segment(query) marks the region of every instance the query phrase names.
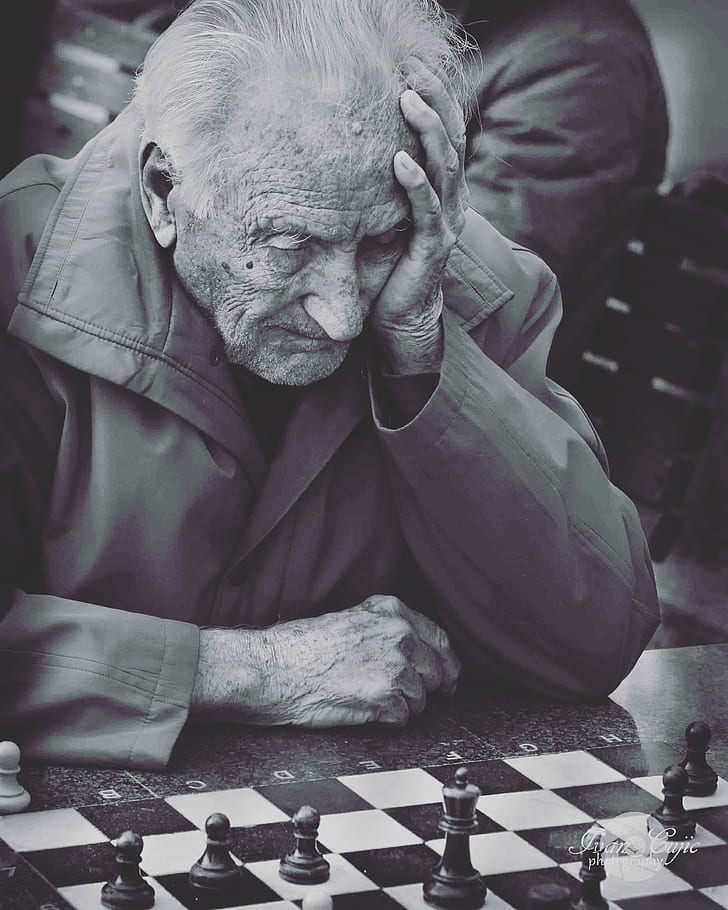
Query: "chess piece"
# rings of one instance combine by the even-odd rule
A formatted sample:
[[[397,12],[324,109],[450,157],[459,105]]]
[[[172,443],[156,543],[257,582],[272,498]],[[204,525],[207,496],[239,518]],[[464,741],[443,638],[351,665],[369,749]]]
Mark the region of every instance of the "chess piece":
[[[679,764],[688,772],[688,781],[684,795],[704,797],[714,793],[717,787],[718,775],[706,760],[706,754],[711,736],[710,727],[702,721],[698,721],[691,724],[686,728],[685,735],[687,746],[687,753],[685,759]]]
[[[544,908],[550,908],[550,910],[571,910],[571,894],[569,890],[559,885],[550,883],[533,886],[529,891],[527,897],[529,910],[544,910]]]
[[[142,876],[139,868],[143,846],[142,838],[131,830],[121,834],[113,844],[116,850],[115,860],[116,866],[116,876],[104,885],[101,892],[101,904],[108,908],[124,908],[124,910],[147,910],[153,906],[155,898],[154,890]]]
[[[670,765],[663,774],[663,786],[664,802],[650,815],[659,822],[666,831],[668,841],[681,841],[690,839],[695,836],[695,822],[685,810],[683,803],[683,797],[688,781],[688,772],[680,765]]]
[[[471,864],[469,844],[469,837],[478,827],[476,811],[480,790],[475,785],[469,784],[467,768],[461,767],[456,771],[453,784],[442,787],[444,810],[437,827],[445,833],[445,844],[442,859],[432,871],[423,885],[423,897],[427,904],[448,910],[469,910],[483,906],[486,895],[486,888],[479,874]]]
[[[594,823],[588,830],[583,841],[583,849],[579,874],[582,884],[581,896],[571,904],[573,910],[608,910],[608,902],[601,896],[601,883],[606,877],[606,871],[604,861],[604,827]]]
[[[240,879],[240,867],[235,863],[230,854],[230,821],[223,813],[213,813],[206,819],[205,828],[207,839],[205,851],[198,861],[193,864],[189,873],[189,882],[196,893],[224,893],[234,890]]]
[[[20,750],[16,744],[8,741],[0,742],[0,816],[20,812],[27,808],[30,802],[30,795],[17,780],[17,775],[20,770],[19,764]]]
[[[320,853],[316,843],[320,818],[318,811],[311,806],[301,806],[293,816],[294,834],[296,842],[295,850],[282,858],[280,862],[279,873],[284,880],[299,884],[317,884],[328,880],[330,874],[329,863]]]
[[[333,910],[333,901],[330,896],[320,891],[316,891],[311,893],[304,898],[301,905],[301,910]]]

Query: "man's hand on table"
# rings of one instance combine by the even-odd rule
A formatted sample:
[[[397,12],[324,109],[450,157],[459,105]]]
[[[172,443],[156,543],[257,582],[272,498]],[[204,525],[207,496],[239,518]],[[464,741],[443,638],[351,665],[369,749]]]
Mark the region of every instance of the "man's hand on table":
[[[410,64],[410,83],[418,85],[418,91],[406,90],[400,98],[400,107],[407,125],[418,138],[425,160],[422,167],[403,149],[394,156],[394,174],[409,199],[413,226],[409,244],[374,303],[370,321],[389,366],[394,373],[421,373],[439,370],[442,358],[442,301],[441,280],[450,253],[465,224],[468,196],[464,173],[465,127],[463,113],[443,76],[428,69],[422,62],[413,59]]]
[[[353,608],[312,618],[291,621],[264,630],[210,629],[201,631],[200,659],[190,714],[192,718],[235,719],[245,723],[271,725],[292,724],[307,727],[353,726],[371,721],[397,725],[405,724],[410,714],[423,711],[428,693],[438,690],[451,695],[460,672],[459,662],[451,649],[446,633],[430,620],[411,609],[395,597],[376,594]]]

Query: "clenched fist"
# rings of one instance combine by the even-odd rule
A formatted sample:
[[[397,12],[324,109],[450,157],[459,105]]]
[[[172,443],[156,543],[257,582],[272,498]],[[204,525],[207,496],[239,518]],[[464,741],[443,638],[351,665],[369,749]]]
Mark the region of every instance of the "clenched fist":
[[[192,706],[193,715],[235,718],[248,723],[324,727],[362,724],[371,721],[398,725],[405,724],[410,714],[423,711],[428,693],[437,690],[452,694],[461,669],[444,630],[394,597],[376,594],[351,609],[286,623],[263,630],[203,630],[200,663]]]

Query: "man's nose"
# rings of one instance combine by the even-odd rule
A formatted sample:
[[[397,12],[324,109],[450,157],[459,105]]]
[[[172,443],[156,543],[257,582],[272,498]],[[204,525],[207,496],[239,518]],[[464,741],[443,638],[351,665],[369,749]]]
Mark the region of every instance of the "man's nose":
[[[334,340],[344,342],[351,341],[361,333],[366,315],[366,305],[362,299],[359,276],[354,256],[343,255],[338,257],[331,256],[316,269],[314,282],[310,292],[304,299],[303,306],[308,315]]]

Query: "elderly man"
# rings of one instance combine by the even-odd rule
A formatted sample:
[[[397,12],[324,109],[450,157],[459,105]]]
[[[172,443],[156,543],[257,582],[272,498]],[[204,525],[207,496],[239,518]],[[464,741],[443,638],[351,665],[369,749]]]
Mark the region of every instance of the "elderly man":
[[[2,183],[3,268],[1,307],[7,328],[0,365],[2,415],[1,727],[33,756],[147,767],[164,765],[187,716],[313,727],[378,722],[401,725],[436,690],[452,692],[462,665],[493,685],[513,683],[559,698],[603,697],[628,672],[657,623],[656,598],[645,544],[633,505],[607,479],[601,445],[576,401],[545,379],[545,361],[561,308],[555,278],[535,255],[510,243],[465,206],[461,68],[449,22],[422,0],[195,0],[148,54],[133,105],[70,162],[41,157],[26,162]]]

